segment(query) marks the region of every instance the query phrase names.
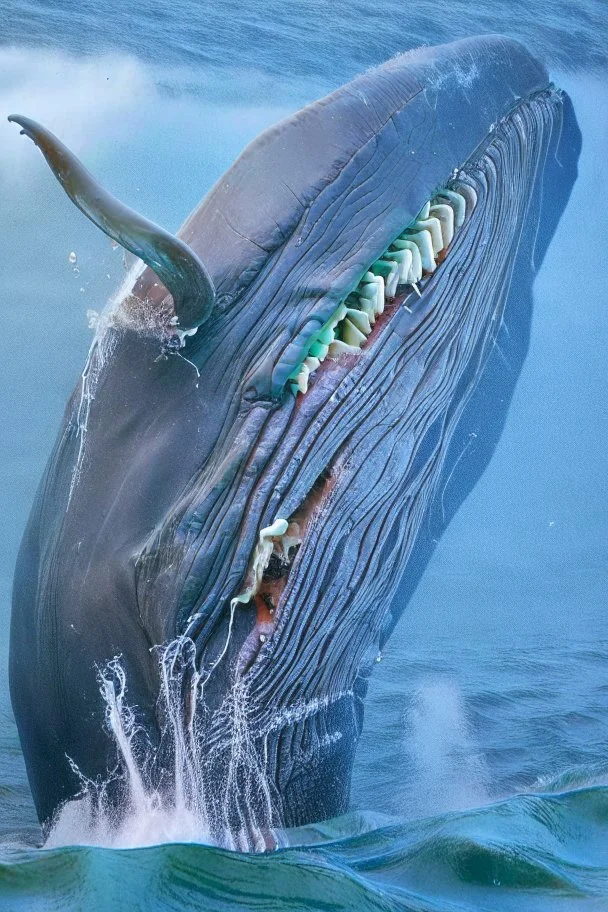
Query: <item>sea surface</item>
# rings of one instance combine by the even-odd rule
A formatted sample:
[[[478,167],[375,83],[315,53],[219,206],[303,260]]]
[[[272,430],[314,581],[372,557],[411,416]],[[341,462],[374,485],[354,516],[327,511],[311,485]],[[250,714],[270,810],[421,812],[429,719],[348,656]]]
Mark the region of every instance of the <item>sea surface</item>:
[[[608,256],[608,3],[604,0],[491,0],[479,5],[464,0],[280,2],[276,0],[119,0],[67,2],[58,0],[5,0],[0,11],[0,365],[0,910],[356,910],[424,910],[430,912],[608,910]],[[482,32],[501,32],[521,38],[547,62],[555,82],[571,94],[583,137],[578,181],[536,281],[531,346],[499,445],[485,473],[446,531],[372,679],[353,785],[351,812],[343,818],[281,835],[283,847],[268,855],[244,855],[201,844],[140,844],[154,840],[141,834],[129,848],[69,844],[43,849],[10,705],[7,670],[11,577],[21,533],[69,392],[78,379],[91,338],[87,312],[100,310],[125,273],[124,256],[67,201],[39,154],[4,117],[19,112],[41,120],[77,152],[108,189],[173,231],[237,154],[261,129],[376,63],[409,48]]]

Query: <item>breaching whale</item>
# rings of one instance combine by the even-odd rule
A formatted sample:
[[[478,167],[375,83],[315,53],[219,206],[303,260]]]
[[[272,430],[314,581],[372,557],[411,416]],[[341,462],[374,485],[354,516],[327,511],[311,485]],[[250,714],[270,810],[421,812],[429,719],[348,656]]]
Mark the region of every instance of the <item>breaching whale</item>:
[[[10,691],[37,813],[46,829],[64,803],[97,788],[97,812],[129,813],[136,787],[203,820],[211,839],[241,849],[265,847],[272,830],[335,816],[348,808],[350,777],[369,676],[443,529],[489,460],[501,430],[528,343],[533,280],[574,182],[580,139],[568,97],[550,83],[546,70],[517,41],[488,35],[399,55],[271,128],[248,146],[174,237],[116,201],[50,131],[24,116],[11,117],[39,147],[70,198],[100,228],[143,261],[127,289],[103,314],[34,502],[15,573],[10,656]]]

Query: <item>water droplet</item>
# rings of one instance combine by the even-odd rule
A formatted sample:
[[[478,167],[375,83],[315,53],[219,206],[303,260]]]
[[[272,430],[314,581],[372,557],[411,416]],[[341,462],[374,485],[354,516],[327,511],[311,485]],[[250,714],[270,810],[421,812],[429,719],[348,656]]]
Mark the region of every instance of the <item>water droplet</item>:
[[[77,256],[76,252],[72,251],[71,251],[68,256],[68,260],[70,264],[75,265],[77,261]]]

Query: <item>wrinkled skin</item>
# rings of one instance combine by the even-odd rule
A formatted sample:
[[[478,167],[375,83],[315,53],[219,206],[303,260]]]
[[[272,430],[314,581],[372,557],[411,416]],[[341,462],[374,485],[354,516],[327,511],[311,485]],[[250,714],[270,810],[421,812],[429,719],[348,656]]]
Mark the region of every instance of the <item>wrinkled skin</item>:
[[[38,815],[44,823],[82,787],[67,757],[91,780],[103,780],[121,761],[105,723],[98,671],[119,654],[150,762],[147,774],[156,787],[172,792],[166,772],[177,760],[160,694],[159,657],[152,647],[180,638],[186,654],[175,697],[191,734],[212,833],[259,831],[330,817],[347,809],[351,770],[370,672],[446,524],[483,470],[497,442],[528,342],[532,281],[573,185],[580,140],[568,98],[549,88],[547,73],[516,41],[486,36],[399,56],[265,133],[247,149],[183,226],[179,236],[206,267],[196,293],[188,293],[188,270],[171,289],[171,264],[140,271],[132,293],[110,313],[93,346],[84,380],[72,396],[28,524],[16,569],[11,644],[11,693]],[[423,283],[421,299],[404,287],[359,354],[324,362],[305,393],[294,396],[287,381],[308,331],[326,319],[432,194],[450,181],[456,168],[460,182],[475,188],[478,200],[437,271]],[[272,617],[261,616],[255,602],[230,606],[243,589],[261,528],[305,514],[305,534]],[[176,345],[173,307],[181,328],[199,328]],[[154,238],[134,248],[150,263]],[[120,782],[107,792],[117,806],[125,799]],[[122,240],[135,228],[126,219]]]

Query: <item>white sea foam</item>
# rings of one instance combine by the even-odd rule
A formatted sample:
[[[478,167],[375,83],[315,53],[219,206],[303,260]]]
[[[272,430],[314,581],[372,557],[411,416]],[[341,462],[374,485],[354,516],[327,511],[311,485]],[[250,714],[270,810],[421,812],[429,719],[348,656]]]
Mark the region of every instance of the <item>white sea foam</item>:
[[[136,709],[127,702],[127,678],[119,656],[99,672],[100,694],[104,703],[106,727],[117,748],[117,768],[102,782],[88,780],[73,762],[72,767],[81,784],[81,795],[62,807],[47,838],[47,848],[78,843],[123,848],[179,841],[209,843],[240,850],[261,850],[273,844],[272,825],[276,818],[270,785],[266,776],[264,751],[260,751],[256,740],[260,732],[250,725],[246,678],[236,678],[219,710],[209,718],[196,712],[210,674],[196,671],[194,643],[181,636],[159,652],[161,680],[158,714],[163,721],[162,744],[168,767],[159,775],[157,749],[150,744],[146,732],[138,723]],[[121,799],[119,809],[108,793],[118,786]],[[209,734],[212,727],[215,735],[211,744]]]

